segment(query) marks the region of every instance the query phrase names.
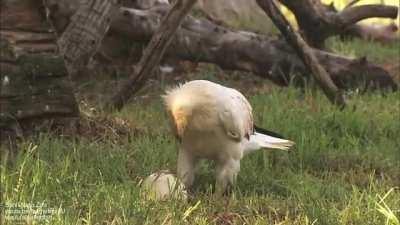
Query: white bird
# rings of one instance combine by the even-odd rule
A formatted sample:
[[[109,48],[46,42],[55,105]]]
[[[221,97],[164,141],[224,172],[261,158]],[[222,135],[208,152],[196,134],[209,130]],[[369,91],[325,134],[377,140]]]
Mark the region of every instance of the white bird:
[[[198,160],[204,158],[216,161],[216,195],[223,194],[229,185],[233,185],[240,168],[240,161],[244,155],[256,150],[263,148],[267,148],[287,150],[295,143],[281,138],[271,136],[274,132],[261,133],[253,124],[252,108],[248,101],[239,91],[205,80],[194,80],[186,83],[168,91],[163,97],[166,106],[166,110],[172,119],[175,134],[180,141],[180,147],[178,155],[177,170],[177,176],[184,183],[187,189],[193,184],[195,175],[195,167]]]

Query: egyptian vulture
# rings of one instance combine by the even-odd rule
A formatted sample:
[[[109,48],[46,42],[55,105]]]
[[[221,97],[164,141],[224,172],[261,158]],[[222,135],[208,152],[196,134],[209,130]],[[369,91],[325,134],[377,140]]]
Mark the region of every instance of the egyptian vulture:
[[[163,97],[167,112],[171,118],[176,137],[180,142],[180,147],[178,155],[177,170],[177,177],[182,180],[187,189],[193,184],[195,172],[195,166],[199,159],[208,159],[216,161],[216,194],[221,194],[225,192],[228,186],[233,184],[240,169],[240,161],[242,157],[249,153],[262,148],[266,148],[287,150],[295,143],[281,138],[273,132],[256,128],[253,122],[252,108],[248,101],[239,91],[205,80],[194,80],[167,91]]]

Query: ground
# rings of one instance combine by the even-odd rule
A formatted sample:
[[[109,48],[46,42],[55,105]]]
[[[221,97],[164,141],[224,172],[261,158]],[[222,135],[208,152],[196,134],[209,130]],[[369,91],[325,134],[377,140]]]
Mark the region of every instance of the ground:
[[[18,224],[10,218],[12,204],[20,203],[19,209],[36,204],[42,209],[49,209],[44,224],[224,224],[273,224],[378,225],[382,224],[399,225],[400,213],[400,93],[368,93],[360,96],[357,92],[348,92],[349,106],[343,110],[331,105],[316,87],[303,91],[293,87],[279,88],[249,74],[224,72],[210,65],[203,65],[184,76],[152,80],[134,101],[120,112],[107,114],[96,106],[104,97],[90,88],[98,88],[99,80],[82,83],[77,87],[85,120],[80,135],[60,136],[45,134],[39,137],[23,140],[19,147],[19,153],[13,163],[6,163],[7,154],[2,153],[0,168],[1,198],[0,210],[1,224]],[[189,202],[173,201],[158,202],[145,200],[141,194],[139,183],[152,172],[163,169],[174,171],[176,167],[177,143],[171,134],[161,100],[159,96],[167,86],[178,81],[199,78],[213,80],[239,89],[244,92],[254,107],[255,120],[259,125],[277,131],[297,143],[292,152],[268,151],[259,151],[244,158],[236,186],[229,198],[217,199],[212,197],[214,178],[213,165],[205,162],[200,166],[194,190]],[[332,39],[330,46],[336,51],[355,56],[368,55],[370,59],[391,68],[398,75],[398,44],[388,46],[361,41],[341,42]]]

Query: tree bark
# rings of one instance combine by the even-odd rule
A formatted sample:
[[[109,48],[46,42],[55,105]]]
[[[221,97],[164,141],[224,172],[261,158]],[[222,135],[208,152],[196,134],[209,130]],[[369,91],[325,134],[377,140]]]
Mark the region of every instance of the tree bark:
[[[340,106],[344,107],[346,104],[342,91],[338,89],[331,79],[330,75],[327,72],[320,64],[313,51],[296,31],[294,30],[275,4],[273,0],[256,0],[259,5],[266,13],[271,19],[283,35],[287,41],[293,48],[304,64],[311,72],[315,79],[331,102]]]
[[[107,32],[111,23],[113,15],[118,8],[117,0],[83,0],[79,2],[79,8],[69,20],[69,24],[58,40],[58,44],[61,53],[64,57],[66,64],[70,74],[74,74],[87,65],[91,57],[94,55],[101,44],[102,40]],[[46,2],[49,10],[52,9],[51,2]]]
[[[0,29],[0,137],[2,141],[7,139],[42,131],[49,126],[61,128],[70,127],[72,120],[78,116],[78,107],[76,103],[63,59],[60,55],[56,43],[56,35],[50,24],[45,20],[35,0],[15,1],[7,0],[1,2]]]
[[[250,72],[283,86],[288,85],[291,81],[308,79],[311,75],[293,49],[285,41],[269,36],[257,34],[251,32],[229,29],[218,25],[206,19],[187,16],[173,38],[171,47],[167,49],[165,57],[170,57],[197,62],[213,63],[224,69]],[[397,89],[397,85],[385,70],[363,58],[357,59],[350,58],[319,50],[313,49],[314,53],[322,65],[331,76],[334,83],[341,89],[370,88]],[[141,10],[122,7],[115,16],[108,35],[114,38],[128,39],[132,42],[148,42],[159,26],[161,19],[170,9],[169,4],[160,4],[146,10]],[[62,21],[67,21],[76,9],[72,7],[63,7],[63,0],[58,0],[57,5],[58,11],[51,11],[56,22],[61,25],[56,27],[61,33],[63,28]],[[109,42],[105,39],[100,52],[106,52],[111,48],[126,48],[125,42],[119,41]],[[118,58],[117,54],[108,58]]]
[[[299,28],[304,36],[308,44],[316,48],[323,49],[325,46],[325,40],[330,37],[336,35],[343,35],[351,33],[360,37],[366,36],[363,32],[366,30],[363,25],[354,24],[364,19],[375,17],[396,19],[398,14],[398,7],[394,6],[376,5],[366,5],[350,7],[350,6],[339,12],[334,9],[333,5],[329,6],[324,5],[320,0],[278,0],[284,5],[293,12],[299,25]]]

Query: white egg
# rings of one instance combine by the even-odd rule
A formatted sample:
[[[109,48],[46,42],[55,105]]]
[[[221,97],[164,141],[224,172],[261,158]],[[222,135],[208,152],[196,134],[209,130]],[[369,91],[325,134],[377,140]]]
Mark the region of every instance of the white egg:
[[[187,192],[184,185],[176,178],[176,176],[168,171],[161,171],[153,173],[149,176],[142,182],[142,186],[144,191],[145,196],[150,199],[156,200],[179,199],[185,201],[187,200]]]

